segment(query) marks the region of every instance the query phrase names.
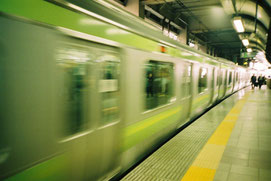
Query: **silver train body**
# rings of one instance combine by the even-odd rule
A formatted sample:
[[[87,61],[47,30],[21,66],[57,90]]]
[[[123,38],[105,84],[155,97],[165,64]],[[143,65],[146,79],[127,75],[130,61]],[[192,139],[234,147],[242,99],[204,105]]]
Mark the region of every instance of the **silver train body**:
[[[2,14],[0,18],[1,29],[0,48],[1,52],[0,63],[0,85],[1,89],[0,100],[0,114],[1,118],[0,135],[0,179],[65,180],[108,180],[114,176],[125,171],[155,149],[164,141],[190,120],[220,100],[229,95],[248,85],[250,75],[248,70],[218,58],[208,61],[197,61],[170,55],[166,53],[153,52],[136,48],[103,38],[65,28],[61,28]]]

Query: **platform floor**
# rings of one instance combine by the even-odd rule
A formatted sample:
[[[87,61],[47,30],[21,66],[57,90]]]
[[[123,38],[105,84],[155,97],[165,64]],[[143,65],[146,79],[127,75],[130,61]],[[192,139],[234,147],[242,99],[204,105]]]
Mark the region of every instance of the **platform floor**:
[[[253,90],[247,88],[234,94],[209,111],[165,144],[145,160],[122,179],[124,181],[142,180],[151,181],[202,181],[206,180],[225,181],[260,181],[271,181],[271,90],[263,88],[262,90],[257,89]]]

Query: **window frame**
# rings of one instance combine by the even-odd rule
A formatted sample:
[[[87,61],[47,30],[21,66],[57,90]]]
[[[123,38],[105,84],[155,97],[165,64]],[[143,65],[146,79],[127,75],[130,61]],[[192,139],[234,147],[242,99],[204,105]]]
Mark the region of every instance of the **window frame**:
[[[175,101],[176,103],[176,87],[175,83],[176,75],[176,63],[172,61],[163,60],[153,59],[148,59],[144,61],[143,65],[143,69],[142,73],[143,79],[142,78],[144,84],[142,89],[141,90],[143,94],[143,107],[144,113],[159,109],[174,103]],[[152,107],[148,108],[147,103],[147,82],[146,77],[148,73],[148,67],[146,67],[150,65],[147,65],[153,63],[151,62],[156,62],[153,64],[160,65],[172,65],[172,67],[171,72],[168,72],[169,77],[171,78],[170,81],[171,86],[170,87],[170,94],[171,96],[166,99],[168,100],[164,103],[159,103],[157,105]],[[158,102],[159,102],[159,98],[158,97]],[[160,93],[159,91],[158,93]]]
[[[182,68],[183,66],[183,71],[181,79],[180,87],[181,99],[183,99],[187,98],[191,96],[192,86],[192,71],[193,63],[187,62],[183,62]],[[185,95],[182,95],[183,91],[184,88],[185,90]]]
[[[103,119],[104,118],[103,113],[103,108],[102,106],[104,99],[105,101],[104,97],[105,93],[111,93],[115,92],[118,94],[120,94],[120,81],[121,75],[120,71],[121,71],[120,63],[121,61],[119,56],[117,56],[115,52],[108,52],[104,51],[107,53],[112,57],[114,57],[115,58],[111,60],[107,59],[102,60],[104,61],[99,61],[96,66],[98,67],[98,74],[96,78],[98,85],[97,93],[99,98],[100,104],[100,118],[98,123],[98,127],[105,127],[119,121],[120,117],[120,96],[118,96],[117,101],[117,105],[118,105],[117,109],[118,113],[118,119],[114,119],[107,122],[104,122]],[[119,69],[115,71],[118,71],[110,78],[104,78],[105,75],[102,69],[103,66],[102,63],[117,63],[117,67]],[[105,90],[101,91],[101,83],[105,80],[116,80],[117,82],[117,89],[115,90],[114,86],[111,85],[111,90]],[[104,56],[110,57],[106,54],[95,58],[98,59],[96,58],[106,57]],[[115,79],[112,77],[116,76]],[[113,82],[111,81],[111,83],[115,83]],[[106,87],[104,86],[102,86],[102,87]]]
[[[199,67],[198,82],[197,86],[198,88],[198,94],[201,94],[208,90],[208,75],[209,71],[207,67],[203,66],[201,66]],[[206,79],[207,80],[203,83],[207,86],[205,86],[204,87],[203,89],[200,87],[203,87],[203,86],[199,86],[201,84],[200,81],[201,80],[204,78],[201,78],[202,74],[202,70],[205,69],[206,69],[206,75],[205,73]]]
[[[93,87],[88,90],[88,95],[83,95],[89,98],[84,98],[83,103],[83,118],[82,122],[83,126],[82,129],[72,132],[68,129],[66,119],[61,123],[65,125],[64,131],[62,128],[61,132],[63,132],[61,143],[68,142],[79,138],[85,135],[90,134],[97,129],[101,129],[117,123],[120,121],[120,113],[118,114],[119,119],[111,121],[107,124],[101,124],[102,120],[102,116],[99,116],[98,121],[95,119],[93,119],[93,114],[90,115],[90,117],[86,116],[86,112],[85,107],[91,97],[96,96],[97,99],[99,99],[99,103],[98,107],[101,107],[102,98],[99,94],[98,82],[100,80],[101,72],[98,74],[96,74],[98,70],[97,69],[87,73],[86,78],[89,79],[88,76],[91,76],[91,80],[86,81],[88,82],[87,87]],[[121,56],[119,56],[120,49],[121,48],[107,43],[96,42],[95,36],[94,39],[85,39],[85,37],[80,37],[73,35],[73,32],[64,32],[65,38],[60,44],[59,48],[63,48],[63,46],[69,46],[86,49],[89,58],[87,62],[87,71],[90,71],[91,67],[95,66],[96,68],[100,68],[97,62],[98,58],[103,57],[99,54],[108,55],[106,54],[113,56],[118,59],[118,62],[121,62]],[[96,51],[98,50],[100,51],[93,56],[92,57],[91,53]],[[121,101],[119,96],[118,105],[120,109],[120,103]],[[87,112],[94,112],[93,108],[92,108]],[[120,73],[119,75],[118,84],[120,84]],[[120,85],[118,85],[118,90],[120,93]],[[97,88],[93,88],[95,82]],[[91,108],[94,105],[90,105]],[[121,70],[119,67],[119,71]],[[91,94],[89,94],[90,90]]]

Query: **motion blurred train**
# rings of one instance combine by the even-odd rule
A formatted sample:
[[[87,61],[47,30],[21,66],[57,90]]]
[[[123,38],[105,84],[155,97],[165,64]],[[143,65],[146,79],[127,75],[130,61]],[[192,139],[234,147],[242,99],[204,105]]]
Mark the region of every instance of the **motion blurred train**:
[[[0,7],[0,121],[0,180],[108,180],[117,175],[124,172],[154,150],[164,141],[174,134],[181,127],[215,103],[249,84],[250,73],[247,69],[223,59],[213,57],[188,47],[163,35],[160,31],[136,17],[120,10],[106,1],[76,0],[0,0]]]

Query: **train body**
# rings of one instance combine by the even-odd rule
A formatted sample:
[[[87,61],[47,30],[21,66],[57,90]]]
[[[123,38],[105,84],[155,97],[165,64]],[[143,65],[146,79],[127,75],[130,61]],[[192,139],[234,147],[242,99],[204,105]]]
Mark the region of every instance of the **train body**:
[[[190,120],[218,101],[249,84],[250,72],[246,69],[235,65],[225,60],[209,56],[194,50],[164,36],[159,32],[134,16],[118,10],[105,1],[93,1],[53,0],[49,1],[37,0],[1,0],[0,5],[0,75],[1,99],[0,108],[0,179],[13,180],[107,180],[128,169],[143,158]],[[166,49],[161,53],[160,48]]]

